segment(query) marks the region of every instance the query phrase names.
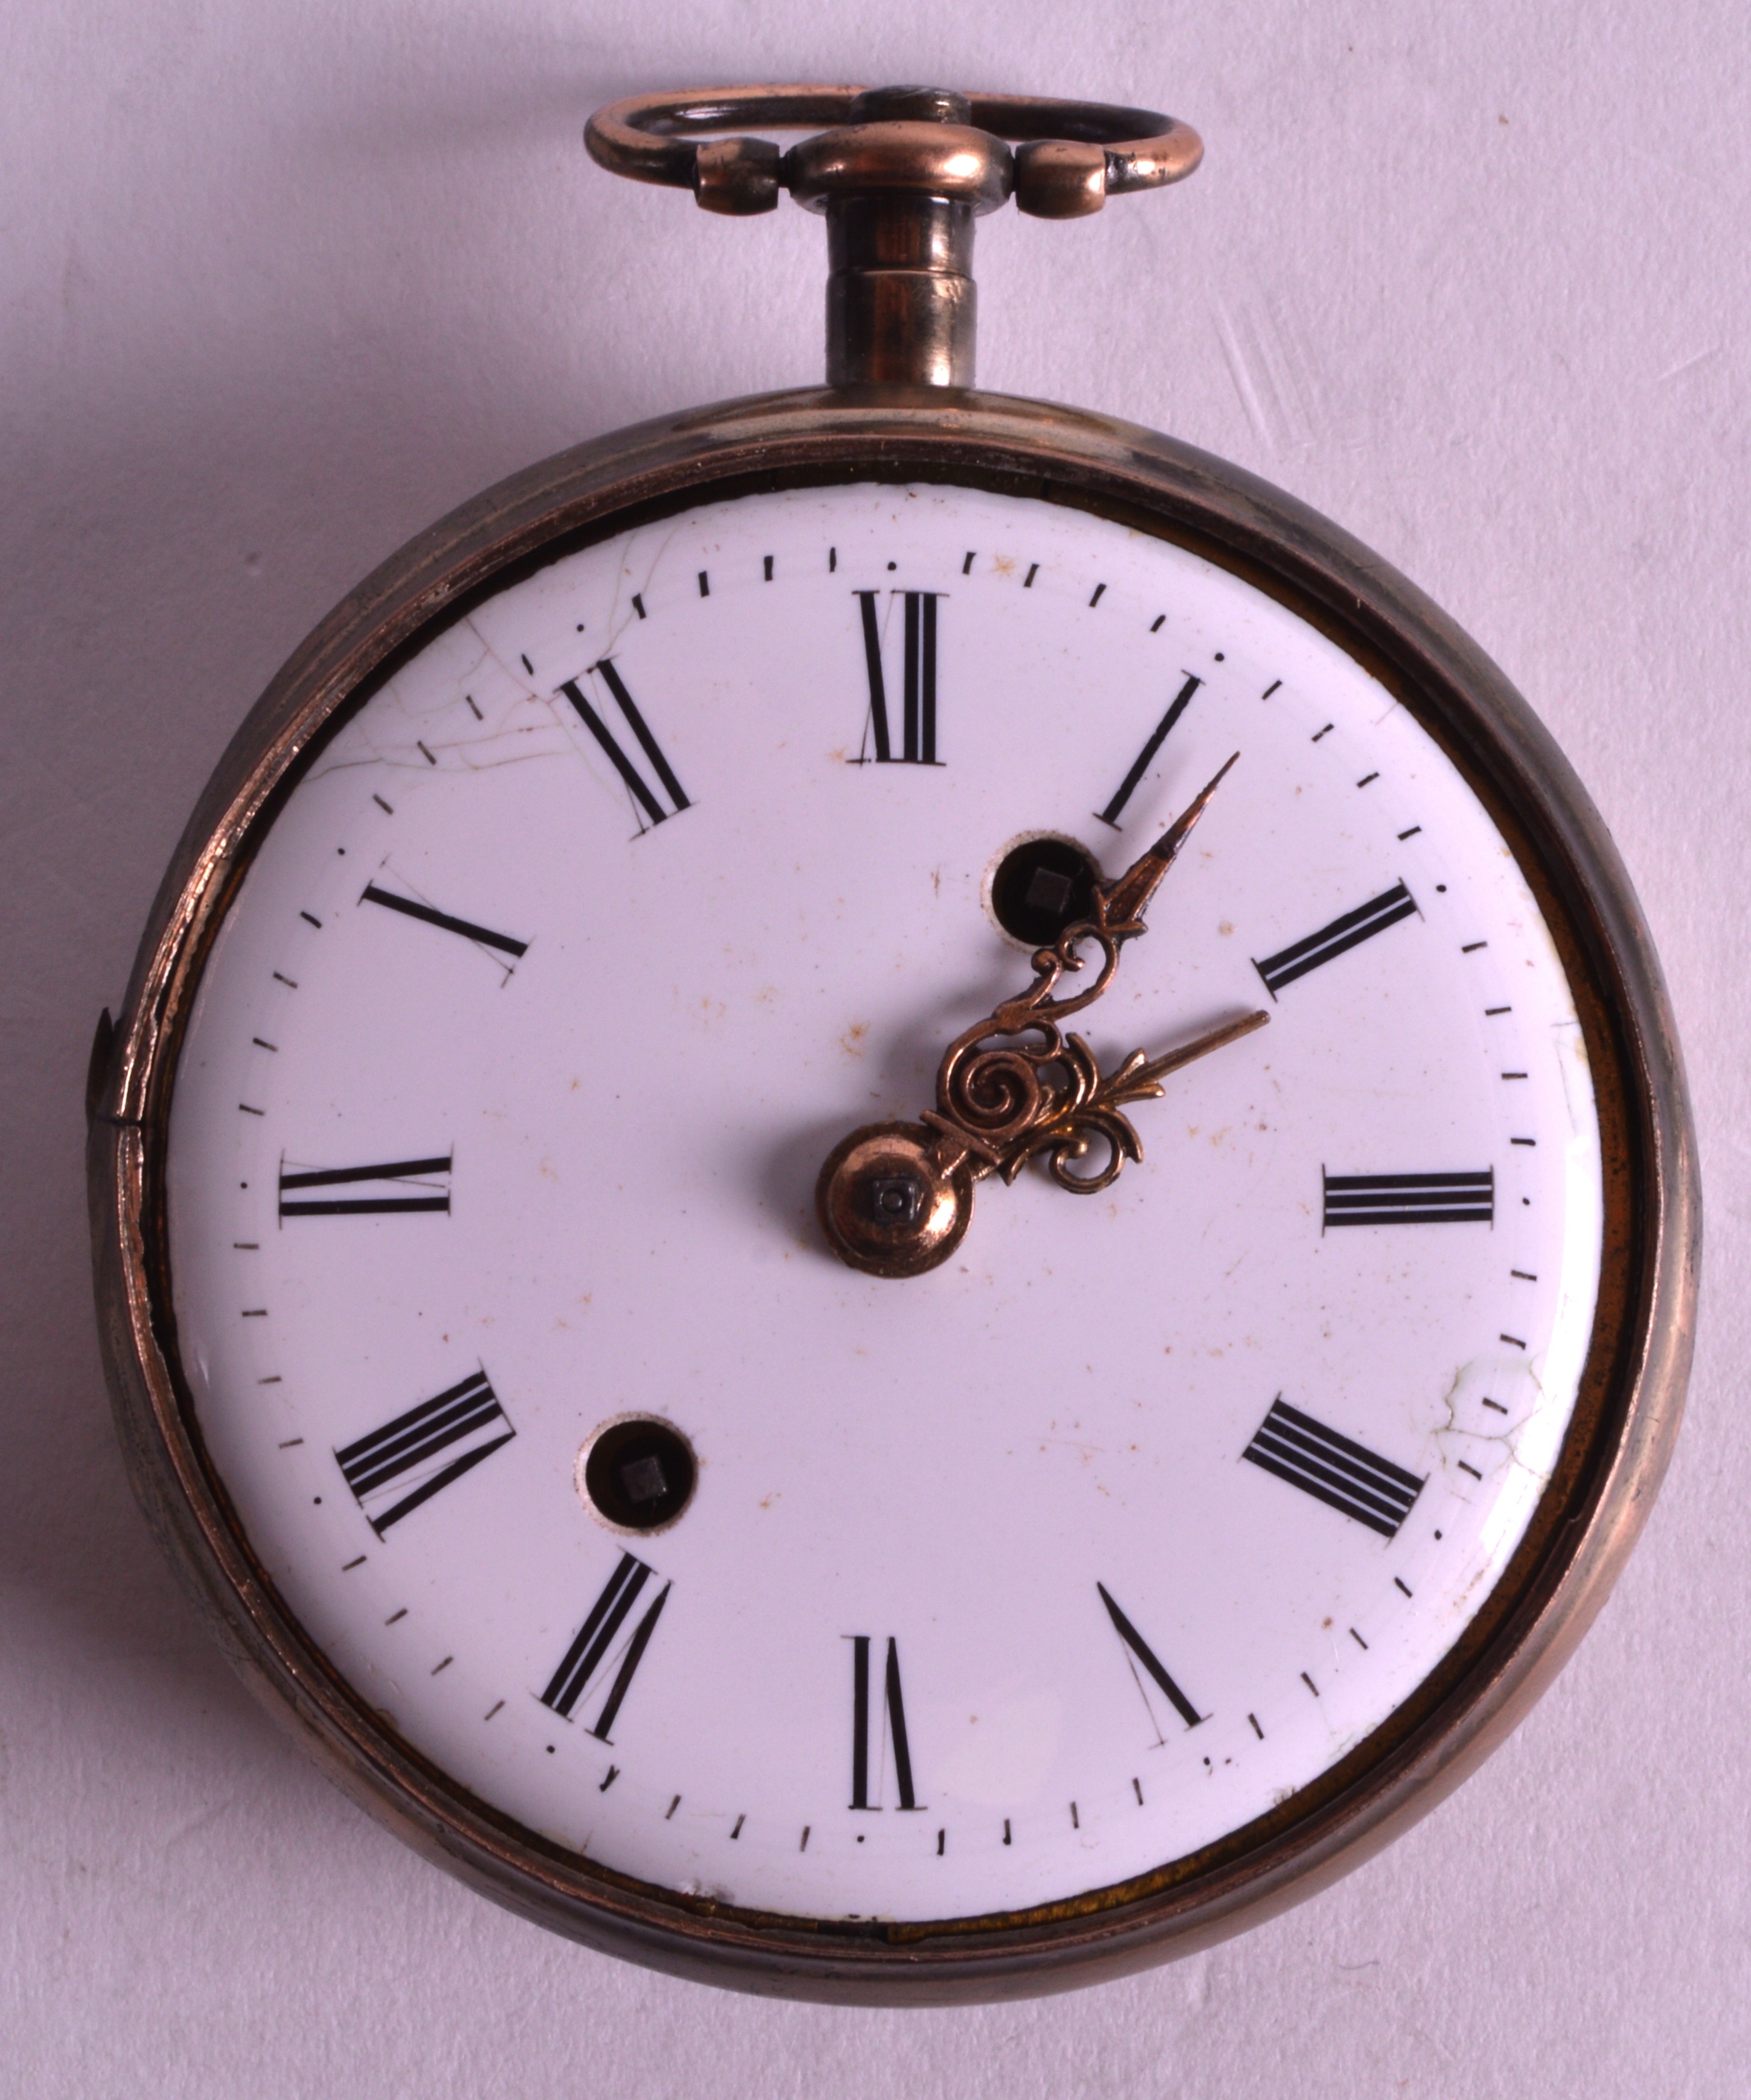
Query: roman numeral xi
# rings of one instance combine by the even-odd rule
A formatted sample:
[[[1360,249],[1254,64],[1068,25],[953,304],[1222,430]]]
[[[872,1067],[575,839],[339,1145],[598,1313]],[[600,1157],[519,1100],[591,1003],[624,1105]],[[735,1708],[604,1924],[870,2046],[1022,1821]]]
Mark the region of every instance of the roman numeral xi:
[[[869,692],[868,730],[876,761],[936,765],[938,593],[912,591],[890,594],[903,600],[903,637],[900,750],[894,749],[876,591],[863,591],[855,593],[859,600]]]
[[[511,1440],[514,1434],[482,1369],[334,1454],[344,1479],[379,1536]]]
[[[1241,1457],[1388,1539],[1393,1538],[1415,1504],[1426,1481],[1286,1404],[1278,1396]]]
[[[650,1567],[630,1554],[623,1554],[540,1698],[560,1718],[570,1721],[574,1710],[613,1655],[619,1636],[653,1573]],[[619,1655],[618,1667],[595,1723],[587,1732],[606,1743],[665,1607],[671,1586],[666,1582],[645,1610]]]
[[[871,1733],[876,1710],[871,1682],[871,1638],[867,1636],[850,1637],[853,1663],[853,1710],[851,1810],[879,1812],[882,1803],[870,1800]],[[897,1641],[888,1637],[880,1701],[882,1726],[892,1746],[898,1810],[911,1811],[918,1809],[904,1709]],[[876,1758],[878,1792],[880,1776],[880,1751]]]
[[[1388,890],[1276,954],[1261,961],[1255,958],[1255,966],[1273,999],[1283,987],[1417,911],[1418,906],[1401,880]]]
[[[611,659],[603,659],[591,668],[608,689],[654,774],[656,786],[647,782],[576,680],[563,681],[558,690],[565,696],[618,773],[642,816],[638,827],[641,833],[692,806],[676,775],[651,733]]]

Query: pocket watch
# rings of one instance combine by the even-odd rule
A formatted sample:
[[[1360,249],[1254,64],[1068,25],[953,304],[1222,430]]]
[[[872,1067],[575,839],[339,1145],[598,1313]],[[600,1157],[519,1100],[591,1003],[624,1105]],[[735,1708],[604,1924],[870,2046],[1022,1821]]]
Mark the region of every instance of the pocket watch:
[[[1498,1742],[1559,1669],[1622,1565],[1669,1454],[1691,1347],[1699,1224],[1693,1140],[1666,997],[1630,885],[1584,789],[1502,673],[1410,583],[1296,500],[1184,445],[1100,415],[973,390],[975,221],[1006,200],[1052,219],[1191,173],[1197,137],[1153,112],[925,90],[794,87],[635,98],[591,120],[595,159],[734,217],[793,198],[827,220],[827,385],[671,416],[561,454],[471,501],[386,562],[316,628],[245,721],[201,799],[153,911],[122,1017],[94,1046],[89,1171],[100,1318],[122,1442],[147,1515],[247,1681],[348,1792],[425,1855],[528,1918],[632,1960],[746,1990],[870,2002],[942,2002],[1064,1988],[1187,1952],[1323,1885],[1429,1807]]]

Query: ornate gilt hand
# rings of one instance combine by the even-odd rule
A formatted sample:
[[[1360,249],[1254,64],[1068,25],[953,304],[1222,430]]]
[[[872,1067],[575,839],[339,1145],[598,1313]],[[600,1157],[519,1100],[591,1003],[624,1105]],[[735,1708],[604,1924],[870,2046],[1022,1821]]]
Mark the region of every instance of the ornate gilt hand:
[[[1147,931],[1143,916],[1158,887],[1235,759],[1232,757],[1163,837],[1115,881],[1095,886],[1092,915],[1069,924],[1055,943],[1033,953],[1034,984],[953,1040],[939,1066],[935,1104],[917,1125],[889,1123],[854,1132],[828,1156],[817,1185],[817,1210],[830,1243],[851,1266],[892,1277],[921,1273],[949,1258],[971,1222],[973,1182],[994,1172],[1012,1184],[1031,1158],[1045,1156],[1056,1184],[1076,1194],[1094,1194],[1112,1185],[1127,1159],[1141,1160],[1142,1145],[1124,1107],[1161,1095],[1165,1075],[1263,1026],[1270,1016],[1261,1010],[1223,1025],[1152,1061],[1135,1049],[1106,1077],[1086,1040],[1060,1025],[1101,998],[1117,975],[1122,944]],[[1067,998],[1057,992],[1065,976],[1084,968],[1083,948],[1096,950],[1100,961],[1092,984]],[[1074,1171],[1098,1143],[1106,1155],[1093,1173]]]

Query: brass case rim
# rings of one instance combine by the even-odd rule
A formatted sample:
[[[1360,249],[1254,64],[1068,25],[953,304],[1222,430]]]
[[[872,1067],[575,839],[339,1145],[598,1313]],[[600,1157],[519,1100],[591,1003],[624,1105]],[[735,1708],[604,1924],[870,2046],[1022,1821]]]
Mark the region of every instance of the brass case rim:
[[[1112,1978],[1209,1944],[1326,1886],[1434,1806],[1508,1733],[1561,1668],[1612,1587],[1651,1504],[1676,1436],[1694,1337],[1701,1224],[1695,1144],[1669,1004],[1640,911],[1606,829],[1555,743],[1496,666],[1416,589],[1356,541],[1287,495],[1191,447],[1117,420],[1023,399],[936,389],[867,389],[761,395],[651,422],[567,451],[498,484],[409,543],[341,602],[288,660],[233,738],[194,810],[149,917],[90,1127],[89,1181],[99,1329],[125,1458],[148,1521],[245,1680],[342,1789],[416,1849],[514,1911],[585,1943],[680,1975],[759,1993],[866,2003],[957,2002],[1017,1997]],[[336,1674],[275,1594],[206,1461],[177,1367],[163,1232],[161,1173],[179,1037],[208,947],[255,842],[322,733],[391,663],[486,586],[631,521],[757,486],[911,478],[1003,487],[1095,511],[1203,550],[1316,619],[1397,688],[1478,784],[1543,902],[1581,1002],[1607,1134],[1607,1267],[1617,1310],[1595,1331],[1594,1395],[1545,1496],[1532,1536],[1485,1606],[1479,1638],[1332,1774],[1223,1845],[1122,1887],[1015,1917],[861,1928],[751,1914],[670,1895],[585,1863],[487,1809],[392,1734]]]

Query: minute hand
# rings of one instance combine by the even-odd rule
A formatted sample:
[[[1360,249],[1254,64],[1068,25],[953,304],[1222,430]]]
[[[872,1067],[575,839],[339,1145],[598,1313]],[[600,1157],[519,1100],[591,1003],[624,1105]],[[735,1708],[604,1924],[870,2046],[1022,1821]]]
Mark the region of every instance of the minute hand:
[[[1095,1107],[1101,1078],[1086,1045],[1073,1036],[1067,1042],[1059,1024],[1100,998],[1116,975],[1122,943],[1146,932],[1143,913],[1237,756],[1236,753],[1153,846],[1113,882],[1095,886],[1091,915],[1066,927],[1055,943],[1034,952],[1034,985],[999,1007],[949,1044],[938,1070],[935,1105],[921,1120],[937,1134],[934,1150],[937,1171],[950,1176],[964,1166],[976,1179],[1000,1170],[1011,1180],[1008,1162],[1031,1157],[1040,1147],[1032,1140],[1047,1125],[1058,1129],[1066,1113]],[[1141,1157],[1131,1125],[1103,1099],[1090,1127],[1110,1137],[1116,1148],[1109,1173],[1090,1180],[1057,1174],[1063,1186],[1090,1189],[1107,1185],[1127,1157]],[[1069,998],[1056,994],[1063,977],[1085,966],[1079,949],[1085,943],[1098,948],[1101,960],[1093,983]],[[1134,1081],[1143,1061],[1138,1052],[1125,1069]]]

